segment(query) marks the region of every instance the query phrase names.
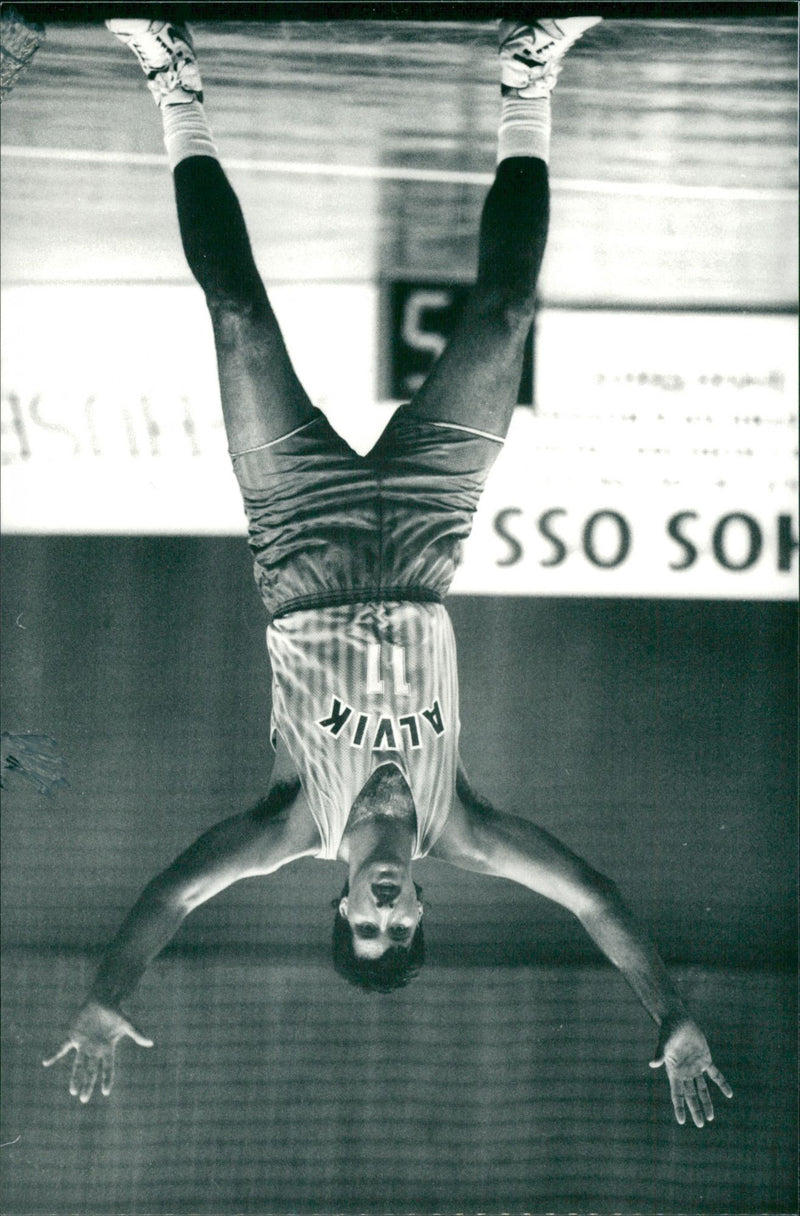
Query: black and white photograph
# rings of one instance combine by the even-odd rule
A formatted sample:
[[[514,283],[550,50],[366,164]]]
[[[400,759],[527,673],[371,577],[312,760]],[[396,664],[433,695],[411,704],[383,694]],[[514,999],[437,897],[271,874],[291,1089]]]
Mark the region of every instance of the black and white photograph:
[[[789,3],[523,5],[472,3],[17,3],[0,8],[2,159],[2,1216],[521,1216],[798,1213],[797,1181],[798,9]]]

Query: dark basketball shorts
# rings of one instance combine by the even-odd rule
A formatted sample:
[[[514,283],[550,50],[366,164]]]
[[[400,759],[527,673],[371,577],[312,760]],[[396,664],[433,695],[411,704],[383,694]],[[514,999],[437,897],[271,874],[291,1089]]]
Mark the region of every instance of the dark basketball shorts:
[[[500,440],[459,426],[420,420],[400,406],[373,449],[365,457],[358,454],[336,433],[323,415],[273,443],[232,458],[246,510],[256,581],[267,609],[273,617],[306,608],[376,600],[440,601],[450,587],[487,475],[502,446]]]

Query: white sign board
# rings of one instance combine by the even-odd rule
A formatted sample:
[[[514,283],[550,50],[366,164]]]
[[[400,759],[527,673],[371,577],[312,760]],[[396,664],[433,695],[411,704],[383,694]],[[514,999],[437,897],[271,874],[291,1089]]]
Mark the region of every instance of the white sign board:
[[[797,582],[796,326],[793,317],[544,310],[538,319],[535,361],[536,413],[521,408],[488,484],[453,591],[495,594],[793,598]],[[3,292],[2,525],[6,532],[245,534],[244,516],[226,452],[209,321],[196,287],[65,287],[8,288]],[[378,290],[368,286],[276,288],[272,294],[298,373],[312,396],[359,451],[368,449],[397,403],[375,404]]]

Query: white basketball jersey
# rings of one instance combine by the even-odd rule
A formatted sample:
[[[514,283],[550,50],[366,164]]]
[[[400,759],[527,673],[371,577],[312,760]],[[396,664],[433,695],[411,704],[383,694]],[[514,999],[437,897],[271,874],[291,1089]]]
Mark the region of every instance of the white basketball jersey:
[[[455,641],[449,616],[441,604],[380,602],[298,611],[273,621],[266,633],[273,674],[272,731],[280,734],[294,762],[323,843],[317,857],[335,860],[353,803],[376,767],[388,761],[396,763],[406,778],[416,806],[417,834],[414,857],[425,856],[443,830],[454,801],[459,732],[458,689]]]

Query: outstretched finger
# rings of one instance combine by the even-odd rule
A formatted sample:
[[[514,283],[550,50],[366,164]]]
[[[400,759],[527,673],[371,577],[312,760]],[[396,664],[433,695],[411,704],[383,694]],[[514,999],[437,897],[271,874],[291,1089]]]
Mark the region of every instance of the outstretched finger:
[[[82,1086],[83,1068],[83,1060],[81,1050],[76,1050],[76,1054],[72,1069],[69,1090],[71,1096],[78,1096]]]
[[[71,1050],[75,1047],[75,1043],[71,1040],[66,1040],[57,1052],[52,1056],[43,1060],[42,1063],[44,1067],[49,1067],[62,1058]]]
[[[90,1099],[94,1089],[98,1073],[99,1063],[95,1058],[87,1061],[82,1083],[80,1087],[79,1099],[81,1103],[86,1104]]]
[[[732,1088],[719,1070],[712,1064],[707,1067],[706,1071],[711,1080],[715,1082],[722,1092],[728,1098],[732,1098],[733,1094]]]
[[[708,1121],[713,1121],[714,1115],[713,1104],[704,1078],[702,1074],[696,1078],[696,1087],[705,1116]]]
[[[697,1096],[695,1089],[694,1082],[690,1080],[685,1085],[685,1095],[686,1103],[689,1108],[692,1118],[696,1126],[700,1128],[704,1126],[704,1117]]]
[[[679,1125],[685,1124],[685,1108],[683,1088],[682,1083],[670,1074],[669,1079],[671,1095],[675,1116]]]
[[[103,1058],[102,1062],[101,1091],[104,1096],[109,1096],[113,1087],[115,1071],[114,1053],[112,1051],[108,1056]]]
[[[154,1046],[154,1042],[135,1028],[131,1023],[126,1023],[126,1031],[127,1035],[132,1038],[135,1043],[144,1047],[150,1047]]]

